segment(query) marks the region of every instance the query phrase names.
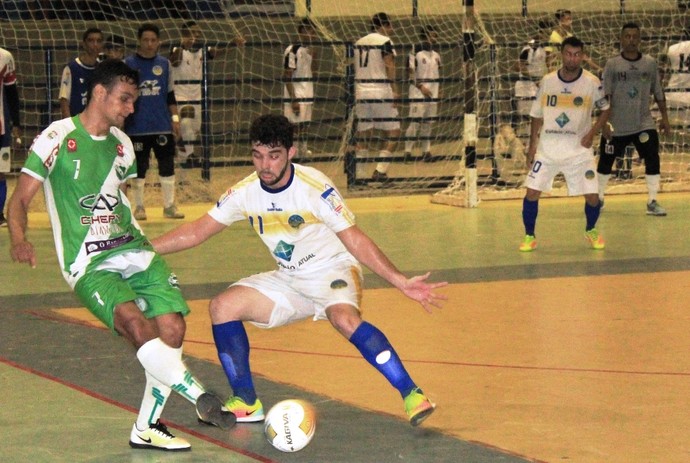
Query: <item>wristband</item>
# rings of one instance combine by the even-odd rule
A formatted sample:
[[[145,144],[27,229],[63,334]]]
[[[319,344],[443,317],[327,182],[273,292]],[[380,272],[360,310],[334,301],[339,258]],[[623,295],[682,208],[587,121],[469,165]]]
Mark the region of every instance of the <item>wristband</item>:
[[[180,118],[179,115],[175,114],[176,115],[172,115],[172,122],[180,122]]]

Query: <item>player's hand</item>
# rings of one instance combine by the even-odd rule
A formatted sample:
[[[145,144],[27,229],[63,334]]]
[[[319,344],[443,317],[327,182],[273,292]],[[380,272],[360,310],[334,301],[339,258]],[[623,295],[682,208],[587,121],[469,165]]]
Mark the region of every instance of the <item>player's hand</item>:
[[[11,135],[16,148],[20,148],[22,145],[22,131],[21,127],[15,126],[13,126],[12,129]]]
[[[10,252],[13,262],[28,263],[32,268],[36,268],[36,258],[34,249],[32,244],[28,241],[24,241],[13,245],[12,244]]]
[[[591,148],[593,144],[593,142],[594,134],[590,131],[582,138],[580,143],[583,147],[587,148]]]
[[[610,141],[612,137],[614,130],[614,129],[610,122],[607,122],[602,128],[602,135],[605,139]]]
[[[432,306],[439,308],[443,307],[441,301],[447,300],[447,296],[435,293],[433,290],[441,287],[447,286],[448,282],[427,283],[426,281],[430,275],[430,271],[425,274],[413,277],[407,280],[401,290],[406,296],[420,303],[428,313],[432,313]]]
[[[662,133],[667,135],[671,133],[671,127],[669,122],[668,119],[662,119],[660,126],[660,130]]]

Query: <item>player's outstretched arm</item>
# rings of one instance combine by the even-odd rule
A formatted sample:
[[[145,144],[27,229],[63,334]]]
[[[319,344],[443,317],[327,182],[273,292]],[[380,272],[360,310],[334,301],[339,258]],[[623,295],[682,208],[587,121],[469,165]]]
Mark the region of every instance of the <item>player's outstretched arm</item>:
[[[28,263],[32,268],[36,268],[36,258],[33,246],[26,238],[29,204],[42,185],[40,181],[24,173],[22,173],[19,178],[14,192],[9,202],[8,209],[8,225],[10,237],[10,253],[13,261],[23,263]]]
[[[355,225],[336,234],[352,255],[361,263],[397,288],[408,297],[420,303],[427,312],[432,313],[432,306],[441,308],[441,301],[446,300],[446,296],[434,293],[434,290],[447,285],[447,282],[427,283],[430,273],[409,278],[402,274],[373,241]]]
[[[224,229],[225,225],[218,222],[209,215],[206,214],[192,222],[184,224],[152,240],[151,243],[156,251],[161,254],[168,254],[188,249],[197,246]]]

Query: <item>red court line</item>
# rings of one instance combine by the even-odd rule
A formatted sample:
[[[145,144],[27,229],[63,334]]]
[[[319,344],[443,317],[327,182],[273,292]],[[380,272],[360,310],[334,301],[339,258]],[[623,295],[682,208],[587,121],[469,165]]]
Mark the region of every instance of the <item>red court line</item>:
[[[20,364],[0,356],[0,362],[12,367],[70,388],[76,391],[87,395],[91,397],[135,414],[137,414],[139,410],[80,386]],[[170,420],[163,420],[171,426],[204,441],[205,441],[263,463],[278,463],[271,459],[237,447],[194,430]]]
[[[554,367],[527,365],[520,365],[462,362],[427,360],[401,359],[406,363],[414,363],[432,365],[438,365],[457,366],[477,368],[507,369],[522,370],[587,373],[654,376],[686,377],[690,377],[690,372],[648,371],[567,367]],[[252,350],[257,350],[269,352],[276,352],[299,355],[337,358],[360,359],[361,355],[350,355],[312,352],[295,350],[264,348],[252,344]],[[68,317],[57,315],[52,316],[46,315],[41,312],[30,311],[28,312],[37,317],[61,322],[75,324],[92,328],[105,330],[105,327],[96,327],[86,322],[72,319]],[[204,345],[214,345],[214,342],[185,339],[185,343]]]

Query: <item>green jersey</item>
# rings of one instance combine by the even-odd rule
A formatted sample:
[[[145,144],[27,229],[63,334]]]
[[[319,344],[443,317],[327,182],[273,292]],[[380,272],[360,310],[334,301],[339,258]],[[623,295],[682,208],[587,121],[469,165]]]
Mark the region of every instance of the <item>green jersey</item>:
[[[21,172],[43,182],[47,210],[51,221],[56,249],[62,273],[71,288],[90,269],[114,254],[139,249],[152,251],[152,247],[133,218],[129,201],[120,188],[125,181],[136,176],[136,161],[131,140],[120,130],[112,126],[107,136],[98,137],[90,135],[81,124],[78,115],[53,123],[37,137]]]

